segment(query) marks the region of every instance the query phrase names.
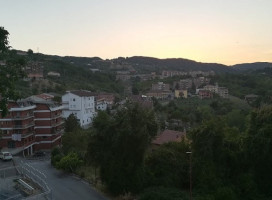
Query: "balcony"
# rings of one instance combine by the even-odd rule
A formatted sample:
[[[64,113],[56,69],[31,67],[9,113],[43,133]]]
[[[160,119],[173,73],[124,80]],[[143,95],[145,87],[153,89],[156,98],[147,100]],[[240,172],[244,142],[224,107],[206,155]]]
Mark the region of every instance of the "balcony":
[[[64,133],[64,129],[59,129],[61,130],[54,130],[53,129],[52,134],[56,134],[54,135],[59,134],[60,134]]]
[[[64,121],[60,121],[60,122],[55,123],[57,122],[52,122],[51,125],[52,127],[56,127],[60,125],[64,124]]]
[[[35,117],[34,116],[33,112],[31,115],[25,116],[12,116],[12,119],[15,121],[21,120],[25,120],[31,118]]]
[[[51,119],[55,119],[61,117],[62,117],[62,113],[60,113],[56,115],[51,115]]]
[[[10,109],[9,111],[11,112],[15,111],[19,111],[34,110],[36,107],[36,105],[22,105],[19,107],[15,107]]]
[[[24,129],[34,126],[34,122],[32,122],[27,124],[21,125],[15,125],[14,124],[13,129]]]

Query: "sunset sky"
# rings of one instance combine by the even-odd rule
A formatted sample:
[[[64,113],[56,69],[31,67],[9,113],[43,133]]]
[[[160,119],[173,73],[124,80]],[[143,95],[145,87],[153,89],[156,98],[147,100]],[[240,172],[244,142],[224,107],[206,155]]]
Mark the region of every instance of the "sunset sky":
[[[10,32],[10,44],[13,48],[23,50],[31,49],[35,52],[65,56],[83,56],[90,57],[97,56],[104,59],[109,58],[136,56],[148,56],[160,58],[185,58],[203,62],[215,62],[229,65],[247,62],[254,62],[261,61],[272,62],[272,0],[166,0],[64,0],[0,0],[0,25]]]

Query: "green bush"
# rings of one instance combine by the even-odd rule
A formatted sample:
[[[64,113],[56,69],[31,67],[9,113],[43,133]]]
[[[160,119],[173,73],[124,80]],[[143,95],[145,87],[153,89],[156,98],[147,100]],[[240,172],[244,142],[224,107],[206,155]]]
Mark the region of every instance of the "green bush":
[[[51,157],[51,164],[54,166],[56,166],[58,162],[62,159],[63,155],[62,154],[58,154],[53,157]]]
[[[68,172],[73,172],[75,171],[77,167],[81,166],[83,163],[83,161],[79,159],[79,156],[75,153],[69,153],[69,154],[63,157],[62,157],[60,161],[56,163],[56,167],[59,169],[62,169]]]

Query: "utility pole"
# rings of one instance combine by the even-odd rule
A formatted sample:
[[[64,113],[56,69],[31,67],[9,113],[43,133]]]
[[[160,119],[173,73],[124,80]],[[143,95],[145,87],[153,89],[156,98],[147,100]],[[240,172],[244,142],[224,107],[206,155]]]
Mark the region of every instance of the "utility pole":
[[[187,152],[185,153],[189,154],[189,167],[190,167],[189,171],[189,175],[190,189],[190,200],[192,200],[192,152]]]

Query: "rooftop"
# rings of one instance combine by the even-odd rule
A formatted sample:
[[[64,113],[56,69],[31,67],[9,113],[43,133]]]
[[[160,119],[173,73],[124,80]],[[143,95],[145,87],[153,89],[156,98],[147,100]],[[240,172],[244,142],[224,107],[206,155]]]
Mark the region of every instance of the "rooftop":
[[[85,97],[96,96],[96,93],[90,91],[84,90],[75,90],[71,91],[66,91],[76,95],[81,97]]]
[[[170,142],[178,142],[182,140],[180,139],[186,135],[186,133],[178,131],[170,130],[164,130],[161,134],[156,137],[152,142],[152,144],[160,145]]]

